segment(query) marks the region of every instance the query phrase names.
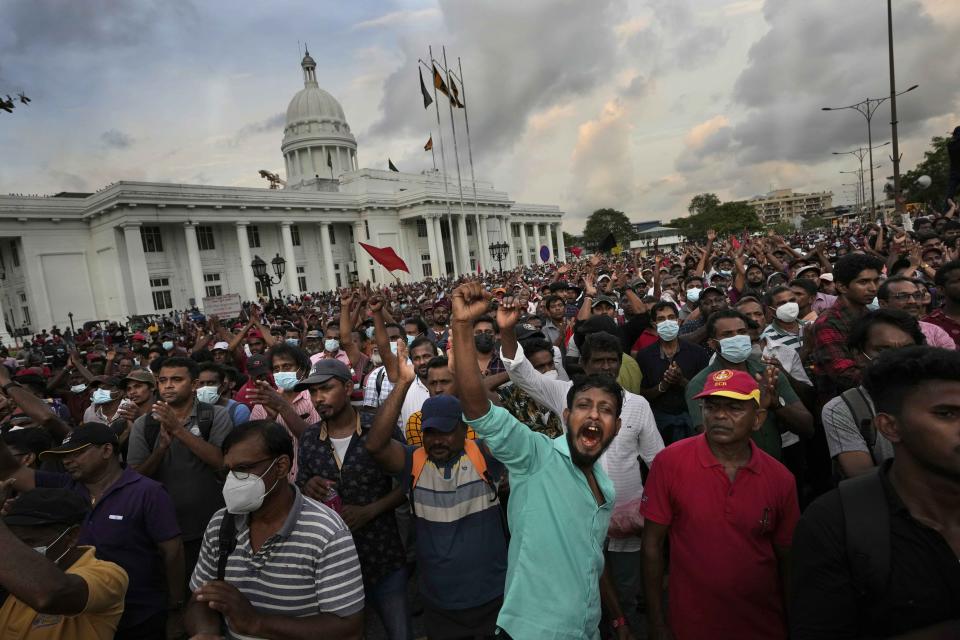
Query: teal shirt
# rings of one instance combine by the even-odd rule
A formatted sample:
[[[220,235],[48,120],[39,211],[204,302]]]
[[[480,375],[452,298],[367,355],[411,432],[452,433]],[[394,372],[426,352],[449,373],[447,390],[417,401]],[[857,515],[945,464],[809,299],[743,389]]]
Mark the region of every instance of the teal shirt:
[[[511,535],[504,602],[496,622],[514,639],[599,639],[598,627],[601,615],[599,584],[604,565],[603,547],[615,498],[614,485],[598,464],[593,466],[593,474],[604,498],[604,505],[599,507],[585,475],[572,461],[566,436],[553,439],[529,429],[503,408],[491,406],[489,413],[475,420],[465,420],[509,471],[511,493],[508,508]]]

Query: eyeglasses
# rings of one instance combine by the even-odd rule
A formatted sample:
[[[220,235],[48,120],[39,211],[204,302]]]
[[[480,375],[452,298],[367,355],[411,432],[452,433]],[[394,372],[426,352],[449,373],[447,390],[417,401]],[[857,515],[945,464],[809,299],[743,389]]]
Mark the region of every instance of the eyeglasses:
[[[925,296],[925,292],[917,291],[918,292],[911,293],[903,292],[889,295],[889,297],[894,300],[901,301],[905,301],[911,299],[918,301],[922,301]]]
[[[230,469],[229,472],[238,480],[247,480],[251,475],[255,475],[259,477],[260,474],[253,473],[253,469],[264,462],[274,460],[274,458],[266,458],[254,462],[242,465],[240,469]]]

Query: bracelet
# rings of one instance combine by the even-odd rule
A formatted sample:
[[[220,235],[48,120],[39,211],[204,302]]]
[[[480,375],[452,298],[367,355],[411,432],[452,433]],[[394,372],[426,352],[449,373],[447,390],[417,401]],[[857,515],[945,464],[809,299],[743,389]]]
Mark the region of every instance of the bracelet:
[[[657,385],[657,389],[661,394],[665,393],[665,391],[662,387],[662,381]]]
[[[617,629],[621,627],[627,626],[627,622],[625,616],[620,616],[620,617],[611,621],[611,625],[613,629]]]

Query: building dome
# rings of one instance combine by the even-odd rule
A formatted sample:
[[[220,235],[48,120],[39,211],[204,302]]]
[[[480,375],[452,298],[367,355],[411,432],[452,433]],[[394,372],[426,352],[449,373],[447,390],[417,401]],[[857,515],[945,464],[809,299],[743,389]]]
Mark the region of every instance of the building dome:
[[[319,179],[335,179],[344,173],[357,169],[356,150],[356,141],[346,120],[342,106],[333,96],[319,87],[316,77],[316,62],[306,51],[301,64],[304,77],[304,88],[294,95],[287,108],[283,142],[281,148],[285,161],[288,188],[309,189],[316,185]]]

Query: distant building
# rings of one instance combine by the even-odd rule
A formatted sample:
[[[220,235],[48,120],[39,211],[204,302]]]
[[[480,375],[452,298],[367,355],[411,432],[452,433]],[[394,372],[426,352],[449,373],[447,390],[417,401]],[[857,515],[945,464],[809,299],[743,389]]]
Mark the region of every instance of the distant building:
[[[648,221],[644,222],[632,223],[631,225],[633,229],[637,234],[641,234],[648,230],[656,227],[660,227],[662,223],[659,219],[654,221]]]
[[[638,239],[631,242],[630,247],[632,250],[640,249],[643,256],[649,255],[652,250],[654,241],[660,250],[668,252],[677,249],[682,243],[681,231],[676,228],[665,226],[661,226],[658,221],[651,226],[646,223],[639,223],[647,226],[642,231],[638,231],[639,235]],[[640,225],[634,224],[634,228]]]
[[[797,224],[802,219],[817,215],[831,208],[833,193],[828,191],[816,193],[794,193],[792,189],[780,189],[768,193],[764,196],[756,196],[746,202],[755,209],[760,220],[764,225],[771,226],[783,222]]]

